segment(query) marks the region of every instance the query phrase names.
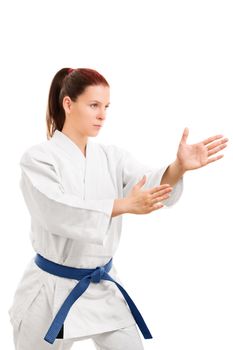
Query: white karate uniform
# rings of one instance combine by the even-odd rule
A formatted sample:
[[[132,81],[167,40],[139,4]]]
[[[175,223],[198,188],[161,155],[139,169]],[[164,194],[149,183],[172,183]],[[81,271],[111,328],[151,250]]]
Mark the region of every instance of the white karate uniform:
[[[31,217],[30,238],[35,252],[52,261],[65,265],[80,268],[95,268],[106,264],[115,253],[121,237],[122,221],[122,216],[111,217],[113,206],[115,199],[125,197],[132,188],[144,175],[148,177],[143,189],[150,188],[160,184],[162,176],[168,165],[158,169],[140,163],[127,151],[121,147],[97,143],[88,139],[85,157],[78,146],[65,134],[56,130],[52,138],[41,143],[32,146],[25,151],[20,160],[22,172],[20,184],[24,199]],[[64,323],[64,340],[95,335],[135,325],[135,321],[123,296],[115,284],[101,279],[100,283],[92,283],[84,293],[72,306]],[[52,275],[40,269],[35,263],[33,257],[29,263],[16,290],[13,303],[9,311],[11,321],[16,334],[34,304],[40,300],[42,311],[44,306],[47,302],[53,319],[63,302],[78,281]],[[164,202],[167,206],[172,205],[179,199],[183,190],[183,177],[174,187],[169,199]],[[123,285],[117,274],[113,258],[113,266],[109,274],[127,290],[127,286]],[[43,337],[48,329],[52,320],[50,319],[44,329]],[[31,325],[32,329],[37,328],[36,317]],[[55,342],[61,342],[58,338]]]

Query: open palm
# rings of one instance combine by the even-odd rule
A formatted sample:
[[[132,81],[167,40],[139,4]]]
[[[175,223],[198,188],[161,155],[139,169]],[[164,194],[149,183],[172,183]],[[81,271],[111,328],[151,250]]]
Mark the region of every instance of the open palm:
[[[218,160],[222,158],[223,154],[210,158],[209,157],[217,153],[221,150],[227,146],[228,139],[223,137],[223,135],[216,135],[208,138],[198,143],[190,145],[186,143],[189,132],[189,128],[185,128],[178,148],[177,154],[177,158],[181,166],[185,171],[199,168],[204,166],[210,163]]]

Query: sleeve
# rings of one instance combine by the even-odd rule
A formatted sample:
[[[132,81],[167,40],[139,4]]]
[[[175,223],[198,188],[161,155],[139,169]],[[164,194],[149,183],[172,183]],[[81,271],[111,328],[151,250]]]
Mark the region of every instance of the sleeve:
[[[123,157],[122,173],[123,179],[123,193],[124,197],[128,195],[133,186],[146,174],[146,182],[142,188],[147,189],[160,185],[162,177],[169,165],[162,166],[161,168],[152,168],[145,164],[140,163],[131,153],[126,150],[122,149],[124,154]],[[183,177],[181,177],[174,187],[169,198],[163,201],[164,206],[171,206],[175,204],[179,199],[183,191]]]
[[[38,221],[45,229],[54,234],[73,239],[81,240],[89,243],[93,243],[103,245],[112,220],[112,212],[114,203],[114,199],[89,200],[84,200],[75,195],[64,193],[61,183],[58,168],[57,170],[52,157],[48,152],[36,149],[32,151],[26,151],[23,155],[20,160],[21,173],[20,186],[25,201],[30,214],[33,219]]]

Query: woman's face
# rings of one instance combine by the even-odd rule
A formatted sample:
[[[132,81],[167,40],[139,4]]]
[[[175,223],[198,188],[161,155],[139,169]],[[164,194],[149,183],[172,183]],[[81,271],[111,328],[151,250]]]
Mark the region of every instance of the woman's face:
[[[65,123],[70,125],[65,125],[70,127],[83,136],[96,136],[101,128],[105,121],[106,115],[106,111],[110,103],[109,101],[110,91],[109,86],[99,85],[95,85],[93,86],[88,86],[83,93],[79,95],[75,102],[74,102],[67,96],[64,97],[63,102],[63,106],[65,110],[66,118]],[[97,127],[96,125],[100,125],[101,127]]]

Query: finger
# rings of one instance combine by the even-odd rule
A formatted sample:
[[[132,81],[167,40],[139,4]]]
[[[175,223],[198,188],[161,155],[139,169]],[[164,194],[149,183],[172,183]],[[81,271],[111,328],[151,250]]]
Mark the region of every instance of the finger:
[[[226,144],[228,141],[228,139],[226,138],[220,141],[213,142],[211,145],[207,146],[207,149],[210,150],[214,148],[219,145],[224,144]]]
[[[205,164],[208,164],[212,162],[216,161],[224,157],[224,155],[219,155],[219,156],[208,159],[207,163]]]
[[[216,147],[210,151],[208,151],[208,156],[210,156],[220,151],[226,147],[228,146],[225,144],[223,145],[219,145],[221,146]]]
[[[161,191],[156,192],[151,195],[151,198],[154,199],[159,197],[163,195],[171,192],[173,188],[171,187],[169,187],[169,188],[161,190]]]
[[[165,206],[161,203],[155,203],[157,204],[153,204],[151,211],[157,210]]]
[[[224,136],[222,135],[216,135],[211,137],[210,137],[206,139],[203,141],[201,142],[205,145],[211,142],[221,138]]]
[[[152,194],[158,191],[162,190],[166,188],[171,187],[170,184],[162,184],[164,185],[157,186],[152,188],[146,191],[149,193]]]
[[[181,143],[186,143],[189,132],[189,129],[186,127],[183,132],[182,138],[181,139]]]
[[[165,195],[157,197],[157,198],[152,201],[153,204],[158,203],[169,198],[170,196],[170,194],[165,194]]]

